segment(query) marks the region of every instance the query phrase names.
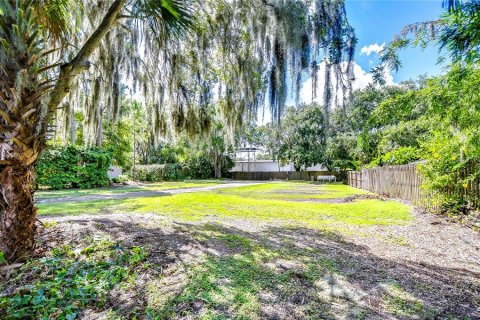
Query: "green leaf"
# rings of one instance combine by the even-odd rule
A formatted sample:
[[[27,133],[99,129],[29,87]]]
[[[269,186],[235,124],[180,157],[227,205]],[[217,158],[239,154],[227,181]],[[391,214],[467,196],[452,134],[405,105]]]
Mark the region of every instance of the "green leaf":
[[[77,315],[76,313],[69,313],[71,314],[67,314],[66,317],[67,320],[72,320],[76,319]]]

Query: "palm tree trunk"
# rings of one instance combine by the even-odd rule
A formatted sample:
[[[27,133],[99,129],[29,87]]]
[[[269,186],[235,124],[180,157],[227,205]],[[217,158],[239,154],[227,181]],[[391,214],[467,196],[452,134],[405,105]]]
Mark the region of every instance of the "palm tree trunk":
[[[34,238],[36,227],[36,209],[34,205],[33,193],[34,179],[34,164],[26,165],[16,159],[22,159],[22,155],[11,154],[12,163],[4,165],[0,163],[0,179],[1,183],[0,190],[0,231],[2,246],[7,260],[20,259],[26,257],[34,247]]]
[[[114,0],[100,25],[70,62],[62,65],[53,91],[49,89],[48,83],[41,86],[45,79],[38,74],[45,66],[41,64],[42,60],[31,58],[41,52],[41,48],[25,44],[17,45],[28,39],[33,43],[44,41],[46,39],[35,39],[42,33],[32,32],[39,27],[34,24],[27,27],[23,23],[20,30],[15,22],[21,14],[2,17],[3,26],[17,26],[17,31],[4,33],[10,37],[6,43],[16,44],[3,53],[0,68],[0,250],[4,252],[8,261],[13,261],[24,258],[31,252],[35,245],[36,213],[33,196],[34,174],[34,166],[38,156],[45,147],[45,137],[49,123],[61,103],[73,86],[75,77],[90,66],[88,59],[117,21],[119,13],[128,0]],[[46,108],[43,104],[42,97],[50,92]],[[12,0],[12,10],[17,10]],[[18,90],[19,85],[24,86]],[[21,36],[16,35],[20,32]]]

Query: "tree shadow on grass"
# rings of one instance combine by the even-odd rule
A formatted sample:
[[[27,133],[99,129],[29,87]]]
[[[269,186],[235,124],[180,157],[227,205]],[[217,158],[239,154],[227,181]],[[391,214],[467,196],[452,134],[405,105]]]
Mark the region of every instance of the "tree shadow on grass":
[[[137,271],[135,283],[129,287],[112,291],[104,310],[109,309],[118,315],[146,317],[159,319],[204,318],[316,319],[479,319],[480,289],[479,274],[468,270],[454,269],[412,261],[393,261],[372,254],[368,247],[352,243],[340,234],[303,228],[284,228],[272,227],[256,232],[247,232],[238,228],[218,224],[164,223],[147,214],[120,218],[112,215],[70,222],[58,230],[61,234],[76,232],[72,241],[81,242],[82,238],[107,236],[115,240],[122,240],[125,246],[145,246],[149,252],[145,268]],[[83,318],[99,317],[99,310],[86,309]]]

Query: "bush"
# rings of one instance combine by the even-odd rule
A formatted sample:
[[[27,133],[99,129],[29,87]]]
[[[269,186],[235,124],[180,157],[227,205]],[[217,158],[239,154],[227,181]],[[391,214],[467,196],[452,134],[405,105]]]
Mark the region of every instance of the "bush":
[[[479,144],[480,138],[480,133],[476,130],[461,132],[451,132],[447,129],[435,132],[430,140],[425,144],[426,152],[426,162],[421,164],[419,168],[424,180],[423,187],[433,195],[433,204],[440,207],[441,211],[454,214],[465,213],[470,209],[469,205],[476,206],[476,201],[475,190],[471,189],[471,184],[477,184],[480,177],[480,148]]]
[[[112,179],[112,182],[117,183],[123,183],[129,181],[129,177],[126,175],[120,175]]]
[[[376,158],[371,163],[366,166],[370,168],[373,167],[388,165],[401,165],[410,163],[421,159],[421,153],[420,149],[413,147],[401,147],[394,150]]]
[[[132,167],[132,178],[141,181],[153,182],[170,181],[176,181],[185,179],[186,175],[184,174],[184,170],[180,164],[154,164],[150,165],[135,165],[135,173]]]
[[[162,181],[164,174],[166,165],[152,164],[154,165],[137,165],[132,168],[131,176],[135,180],[154,182]]]
[[[91,188],[108,186],[109,181],[107,171],[110,166],[111,160],[110,154],[97,148],[80,149],[75,146],[67,146],[48,149],[42,154],[37,163],[36,168],[36,179],[39,186],[55,189],[82,188]]]
[[[76,187],[81,188],[90,188],[108,186],[109,182],[108,174],[107,173],[111,163],[111,155],[96,148],[90,148],[80,152],[80,166],[78,167],[77,182]]]
[[[196,179],[209,179],[215,177],[215,171],[214,167],[212,163],[211,157],[208,153],[200,152],[188,158],[185,164],[184,172],[189,178]],[[228,177],[232,175],[229,170],[233,168],[235,164],[234,160],[228,155],[224,155],[223,158],[222,169],[221,171],[222,177]]]
[[[189,177],[195,179],[206,179],[214,177],[214,168],[208,155],[204,153],[199,153],[194,156],[188,158],[186,164],[186,170]]]

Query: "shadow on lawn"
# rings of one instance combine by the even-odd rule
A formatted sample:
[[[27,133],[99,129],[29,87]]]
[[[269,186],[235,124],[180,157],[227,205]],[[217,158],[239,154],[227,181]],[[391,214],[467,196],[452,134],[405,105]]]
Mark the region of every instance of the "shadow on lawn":
[[[339,234],[302,228],[269,228],[260,232],[251,233],[232,227],[216,224],[199,224],[178,223],[168,227],[159,227],[149,222],[147,216],[134,216],[129,220],[119,220],[115,218],[93,218],[89,220],[72,222],[82,225],[78,230],[80,238],[93,233],[111,236],[115,240],[122,239],[126,245],[144,246],[149,250],[148,267],[139,273],[134,288],[126,291],[117,290],[111,294],[108,306],[118,314],[130,317],[137,315],[160,319],[197,318],[201,315],[209,318],[314,319],[479,319],[480,289],[478,280],[480,275],[466,270],[451,269],[410,261],[392,261],[371,254],[368,248],[351,243]]]

